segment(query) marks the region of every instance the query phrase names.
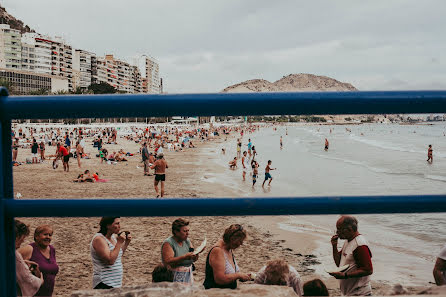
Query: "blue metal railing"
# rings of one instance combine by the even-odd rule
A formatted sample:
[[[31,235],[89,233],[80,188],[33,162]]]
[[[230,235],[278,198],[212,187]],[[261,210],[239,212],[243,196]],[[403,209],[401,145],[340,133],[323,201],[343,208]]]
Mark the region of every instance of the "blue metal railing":
[[[266,198],[177,199],[149,200],[136,199],[66,200],[13,200],[13,194],[11,144],[11,119],[99,118],[122,117],[197,116],[284,115],[359,114],[424,113],[446,113],[446,91],[347,92],[303,93],[195,94],[173,95],[83,95],[61,96],[27,96],[9,97],[5,89],[0,87],[0,167],[2,171],[0,178],[0,252],[0,296],[15,296],[15,241],[13,225],[14,217],[27,216],[59,216],[63,217],[116,215],[125,216],[165,216],[252,215],[319,214],[363,213],[446,212],[446,195],[386,196]]]

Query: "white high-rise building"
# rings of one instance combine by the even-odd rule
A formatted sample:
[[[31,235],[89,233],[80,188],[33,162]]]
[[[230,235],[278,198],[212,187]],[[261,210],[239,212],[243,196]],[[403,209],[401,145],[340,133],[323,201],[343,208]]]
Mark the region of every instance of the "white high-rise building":
[[[64,77],[68,79],[69,89],[70,91],[74,90],[73,85],[73,56],[72,47],[65,42],[65,40],[60,37],[56,37],[52,39],[51,48],[51,74],[56,76],[60,76]]]
[[[146,72],[147,86],[144,91],[147,93],[156,93],[154,94],[160,93],[160,84],[159,69],[159,65],[154,58],[146,56],[146,64],[145,62]]]
[[[83,89],[87,89],[92,83],[92,63],[95,63],[95,54],[89,52],[84,50],[76,49],[73,56],[73,85],[74,89],[79,87]]]
[[[21,38],[22,44],[22,68],[25,70],[34,72],[38,73],[42,73],[52,75],[51,63],[52,57],[51,53],[52,41],[46,36],[41,35],[37,33],[24,33]]]
[[[0,68],[21,69],[21,34],[19,30],[11,29],[8,24],[0,24]]]

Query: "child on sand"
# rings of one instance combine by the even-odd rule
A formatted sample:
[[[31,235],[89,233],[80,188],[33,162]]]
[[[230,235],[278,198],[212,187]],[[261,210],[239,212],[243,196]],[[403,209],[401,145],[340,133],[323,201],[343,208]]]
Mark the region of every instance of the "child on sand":
[[[233,157],[235,158],[233,160],[229,162],[229,165],[230,169],[234,169],[237,168],[237,157]]]

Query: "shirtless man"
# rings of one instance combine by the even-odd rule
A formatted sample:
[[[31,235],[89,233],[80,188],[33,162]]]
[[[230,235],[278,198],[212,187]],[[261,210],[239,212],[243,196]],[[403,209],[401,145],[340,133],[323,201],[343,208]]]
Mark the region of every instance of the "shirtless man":
[[[243,155],[242,160],[241,160],[243,168],[243,174],[242,172],[243,181],[245,181],[245,178],[247,169],[248,161],[247,156],[247,152],[245,151],[244,150]]]
[[[150,168],[155,170],[155,175],[154,184],[155,190],[157,195],[156,198],[160,197],[158,186],[159,182],[161,182],[161,198],[164,197],[164,188],[165,180],[166,168],[168,168],[168,165],[164,158],[163,153],[159,153],[157,156],[157,160],[154,163]]]
[[[79,169],[80,167],[81,169],[81,159],[83,151],[83,147],[81,146],[80,141],[77,141],[76,148],[76,155]]]
[[[429,145],[428,150],[428,157],[427,162],[428,162],[432,163],[433,161],[433,152],[432,145]]]
[[[327,151],[328,151],[329,145],[329,143],[326,137],[325,140],[325,146],[324,150]]]
[[[270,170],[275,170],[278,168],[272,168],[270,167],[272,163],[272,161],[270,160],[268,160],[268,163],[265,169],[265,179],[262,185],[262,187],[264,186],[265,182],[269,179],[270,179],[268,185],[269,186],[270,186],[272,179],[273,179],[270,173],[269,174]]]

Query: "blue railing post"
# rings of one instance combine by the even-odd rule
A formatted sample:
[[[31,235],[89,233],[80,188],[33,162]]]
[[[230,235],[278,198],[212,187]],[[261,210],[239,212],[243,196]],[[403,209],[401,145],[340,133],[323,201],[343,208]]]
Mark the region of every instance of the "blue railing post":
[[[13,199],[13,184],[11,146],[11,120],[7,120],[2,117],[0,120],[0,167],[1,171],[0,184],[0,261],[0,268],[0,296],[16,296],[15,263],[15,246],[14,223],[14,218],[8,214],[5,210],[6,199]],[[2,87],[0,90],[0,109],[4,108],[3,104],[8,95],[8,93],[6,89]]]

